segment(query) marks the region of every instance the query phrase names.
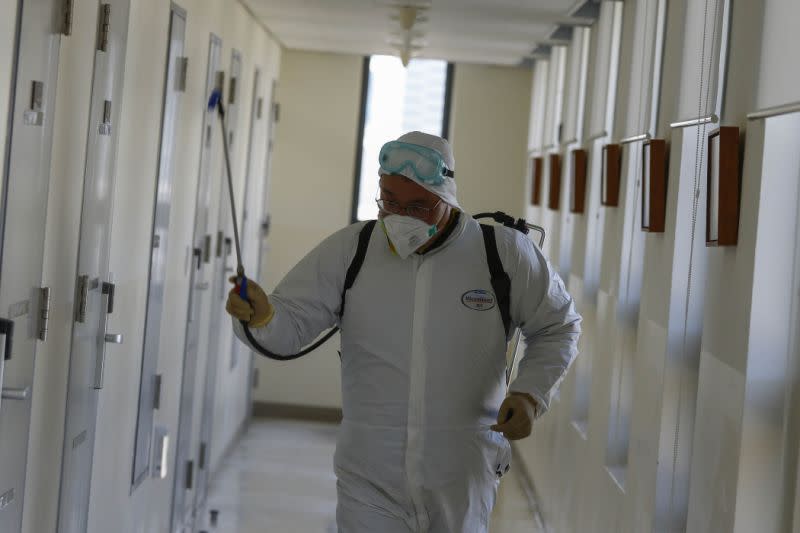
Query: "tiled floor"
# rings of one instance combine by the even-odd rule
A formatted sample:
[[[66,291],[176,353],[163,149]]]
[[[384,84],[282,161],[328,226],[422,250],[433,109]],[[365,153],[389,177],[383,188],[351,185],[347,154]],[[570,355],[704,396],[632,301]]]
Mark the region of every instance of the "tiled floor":
[[[332,462],[337,429],[336,425],[284,420],[260,420],[252,424],[241,440],[226,459],[214,481],[208,497],[207,509],[200,514],[201,526],[210,533],[336,533],[335,519],[336,493]],[[540,533],[517,478],[513,473],[505,477],[501,485],[491,527],[491,533]],[[210,525],[210,510],[218,511],[216,528]]]

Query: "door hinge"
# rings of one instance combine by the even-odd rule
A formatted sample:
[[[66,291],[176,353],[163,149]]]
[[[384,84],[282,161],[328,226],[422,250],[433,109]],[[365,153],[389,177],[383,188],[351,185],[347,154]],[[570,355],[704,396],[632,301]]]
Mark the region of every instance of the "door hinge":
[[[77,290],[77,307],[75,320],[79,323],[84,323],[86,319],[86,314],[88,301],[89,281],[89,275],[82,275],[78,277]]]
[[[254,389],[258,388],[259,382],[259,371],[258,367],[253,369],[252,380],[252,388]]]
[[[153,409],[156,410],[160,408],[161,404],[162,374],[155,374],[153,378],[154,382],[153,387]]]
[[[273,119],[274,123],[278,123],[280,119],[280,103],[276,102],[274,103],[273,104]]]
[[[67,36],[71,35],[73,19],[73,6],[74,0],[63,0],[62,5],[62,11],[61,26],[60,30],[63,35]]]
[[[111,4],[102,4],[100,9],[98,31],[98,38],[97,49],[107,53],[110,28]]]
[[[106,100],[105,99],[103,107],[103,114],[102,121],[99,126],[99,134],[107,136],[112,134],[112,126],[111,122],[112,118],[112,101]]]
[[[198,461],[198,469],[202,471],[205,467],[206,461],[206,452],[207,446],[205,442],[201,442],[200,445]]]
[[[50,291],[50,287],[40,288],[40,309],[38,329],[38,339],[43,342],[47,340],[47,336],[49,324],[49,319],[51,300]]]
[[[237,77],[232,76],[229,81],[229,95],[228,104],[230,105],[235,104],[236,100],[237,81]]]
[[[211,254],[211,239],[212,239],[211,235],[207,234],[204,238],[204,246],[203,257],[204,263],[209,263]]]
[[[261,119],[262,118],[263,110],[263,97],[259,97],[257,101],[257,110],[256,115],[257,119]]]
[[[223,236],[223,232],[222,231],[218,231],[217,235],[216,248],[216,257],[222,257]]]
[[[222,92],[224,88],[224,84],[225,76],[224,71],[217,71],[215,75],[215,89],[218,91]]]
[[[193,488],[194,474],[194,462],[190,460],[186,462],[185,486],[185,490],[190,490]]]
[[[188,67],[189,57],[178,57],[176,61],[175,90],[178,92],[185,92],[186,88]]]

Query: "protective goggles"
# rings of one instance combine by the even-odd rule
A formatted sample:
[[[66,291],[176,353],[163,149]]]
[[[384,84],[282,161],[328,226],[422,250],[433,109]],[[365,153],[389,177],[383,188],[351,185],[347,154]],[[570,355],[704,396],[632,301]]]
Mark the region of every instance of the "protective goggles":
[[[418,179],[425,184],[436,186],[443,185],[445,177],[454,177],[454,172],[447,167],[442,157],[437,151],[423,146],[397,141],[390,141],[382,146],[379,156],[379,164],[384,171],[391,174],[402,174],[403,170],[410,169]]]

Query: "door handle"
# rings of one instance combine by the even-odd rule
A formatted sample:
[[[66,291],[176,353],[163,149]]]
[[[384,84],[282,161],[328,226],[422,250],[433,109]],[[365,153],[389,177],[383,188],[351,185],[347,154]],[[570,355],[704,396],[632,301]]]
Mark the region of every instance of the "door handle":
[[[20,388],[2,388],[0,395],[2,399],[23,401],[27,399],[30,393],[30,387]]]
[[[2,355],[0,355],[0,388],[2,390],[2,394],[0,394],[0,399],[5,398],[6,389],[2,389],[3,377],[4,371],[5,361],[11,358],[12,351],[13,335],[14,324],[13,320],[5,319],[0,319],[0,335],[4,335],[4,342],[0,346],[0,350],[2,350]]]
[[[105,360],[106,344],[123,344],[123,334],[113,334],[106,333],[106,329],[108,321],[108,315],[113,313],[115,285],[109,281],[102,284],[102,292],[101,296],[103,300],[101,307],[105,312],[100,312],[100,320],[98,340],[96,349],[97,350],[93,388],[99,390],[103,388]]]

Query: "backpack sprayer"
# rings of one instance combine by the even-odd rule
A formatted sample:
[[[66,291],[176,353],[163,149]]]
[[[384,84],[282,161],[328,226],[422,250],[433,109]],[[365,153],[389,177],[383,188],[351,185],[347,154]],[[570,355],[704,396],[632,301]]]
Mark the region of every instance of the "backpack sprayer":
[[[233,225],[237,265],[235,290],[242,299],[249,301],[247,294],[248,281],[243,267],[235,204],[233,184],[225,122],[225,113],[222,101],[222,92],[217,89],[212,92],[207,106],[209,110],[217,109],[223,134],[222,139]],[[246,321],[240,320],[244,333],[252,348],[259,353],[271,359],[282,361],[290,361],[303,356],[317,349],[339,331],[338,327],[333,328],[316,342],[296,354],[286,355],[275,354],[264,347],[255,339]],[[540,234],[539,247],[543,245],[545,237],[545,231],[542,227],[528,223],[523,219],[516,219],[502,212],[498,211],[477,214],[474,219],[492,218],[498,223],[526,234],[533,230]],[[507,383],[509,382],[520,337],[518,330],[512,342],[513,352],[512,364],[507,368]],[[361,265],[359,264],[350,279],[351,284]],[[367,251],[364,244],[359,261],[363,261],[363,254]],[[359,238],[368,244],[366,236]]]

